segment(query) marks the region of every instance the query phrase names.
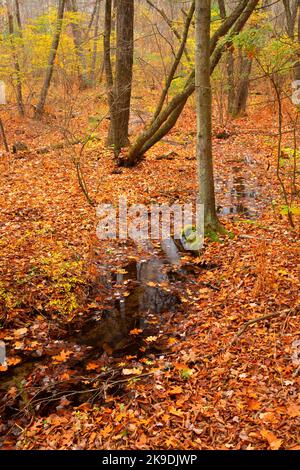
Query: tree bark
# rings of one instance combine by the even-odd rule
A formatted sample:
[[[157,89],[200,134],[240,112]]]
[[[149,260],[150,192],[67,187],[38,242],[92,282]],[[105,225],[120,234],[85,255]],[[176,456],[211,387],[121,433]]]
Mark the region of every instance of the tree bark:
[[[114,146],[115,155],[118,156],[122,148],[129,146],[129,123],[132,87],[133,67],[133,54],[134,50],[133,46],[134,36],[134,0],[118,0],[116,7],[116,13],[117,17],[116,32],[117,39],[116,46],[116,66],[112,92],[113,100],[110,107],[111,119],[111,128],[109,133],[108,144]],[[111,87],[111,82],[107,84]]]
[[[22,38],[22,23],[20,9],[20,5],[19,0],[15,0],[15,4],[16,18],[18,26],[19,32],[19,34]]]
[[[54,68],[55,61],[60,40],[64,15],[65,4],[65,0],[59,0],[58,8],[57,13],[57,22],[55,31],[52,42],[48,63],[46,74],[41,92],[40,97],[35,113],[35,118],[39,120],[44,111],[47,96],[51,82],[52,77]]]
[[[72,22],[71,25],[74,40],[74,44],[76,53],[78,59],[80,71],[79,76],[80,89],[84,89],[88,87],[89,83],[87,72],[87,64],[86,60],[85,53],[82,46],[82,36],[81,31],[79,26],[76,22]],[[66,6],[70,12],[74,13],[78,13],[77,0],[67,0]]]
[[[119,160],[119,165],[128,167],[133,166],[141,159],[145,152],[151,148],[155,144],[171,130],[176,123],[188,99],[195,90],[195,71],[193,70],[187,80],[183,91],[175,96],[161,112],[155,121],[139,136],[136,141],[130,148],[126,157]],[[223,53],[232,43],[232,36],[240,32],[260,0],[242,0],[231,14],[221,25],[211,38],[210,43],[210,72],[212,73],[219,62]],[[218,41],[230,31],[227,41]]]
[[[16,94],[18,110],[21,117],[25,115],[25,109],[23,100],[23,96],[21,76],[21,70],[16,49],[15,42],[14,20],[13,15],[11,9],[11,5],[9,0],[7,0],[7,8],[8,24],[8,28],[10,36],[10,41],[11,45],[14,64],[15,74],[15,80],[13,77],[13,81],[15,85]]]
[[[196,101],[197,113],[197,151],[196,149],[198,174],[199,201],[204,207],[204,223],[206,231],[213,230],[219,230],[220,224],[217,217],[215,203],[215,195],[213,169],[212,142],[212,96],[210,72],[210,35],[211,13],[211,0],[196,0],[195,18],[196,32],[195,76]]]
[[[253,62],[251,58],[240,52],[239,65],[238,75],[239,77],[234,94],[233,102],[230,111],[231,116],[234,118],[244,114],[246,111],[247,102],[249,89],[250,77]]]
[[[114,82],[113,77],[113,72],[111,58],[111,43],[112,21],[112,0],[106,0],[105,5],[105,15],[104,38],[104,64],[106,80],[106,85],[110,115],[110,123],[109,132],[107,140],[107,145],[113,145],[114,141],[114,136],[113,132],[114,128],[111,121],[114,121],[114,99],[113,86]]]
[[[300,52],[298,52],[298,60],[294,68],[294,76],[295,80],[300,80]],[[297,40],[299,49],[300,51],[300,0],[298,0],[298,25]]]
[[[94,30],[93,47],[92,61],[91,62],[90,80],[93,86],[95,85],[96,75],[96,69],[98,50],[97,44],[99,32],[100,9],[100,4],[101,0],[96,0],[95,9],[95,26]]]
[[[300,25],[300,0],[295,0],[293,3],[293,0],[283,0],[284,7],[286,20],[286,30],[289,37],[293,42],[295,38],[295,29],[297,18],[298,14],[298,31],[297,40],[300,45],[300,31],[299,33]],[[300,59],[294,64],[294,76],[295,80],[300,80]],[[297,54],[299,58],[299,51]]]

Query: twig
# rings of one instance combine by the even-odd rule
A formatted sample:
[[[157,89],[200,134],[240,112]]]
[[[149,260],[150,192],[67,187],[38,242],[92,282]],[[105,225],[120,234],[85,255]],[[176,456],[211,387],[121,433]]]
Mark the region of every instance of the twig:
[[[293,312],[298,314],[300,309],[294,308],[296,309],[289,309],[285,311],[270,313],[254,319],[252,319],[246,322],[238,331],[231,343],[231,345],[235,344],[235,343],[240,336],[252,325],[260,322],[263,321],[282,316],[284,316],[288,315]]]

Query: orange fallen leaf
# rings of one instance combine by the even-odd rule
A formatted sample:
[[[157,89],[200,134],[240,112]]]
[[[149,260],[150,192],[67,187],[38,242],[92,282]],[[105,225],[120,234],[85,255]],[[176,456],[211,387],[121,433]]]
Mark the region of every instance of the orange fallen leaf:
[[[169,391],[169,393],[168,391],[169,395],[174,395],[181,394],[183,391],[181,386],[174,386],[176,387],[172,387]]]
[[[113,427],[111,425],[107,425],[100,433],[103,437],[107,437],[113,430]]]
[[[21,361],[21,359],[17,357],[11,357],[13,358],[9,358],[7,359],[7,363],[9,366],[13,366],[19,364]]]
[[[274,450],[278,450],[281,446],[283,442],[283,440],[282,439],[278,439],[271,431],[266,430],[262,430],[261,432],[261,436],[268,441],[269,444],[271,449]]]
[[[254,399],[249,399],[247,405],[248,403],[248,408],[251,410],[258,410],[262,407],[261,406],[260,402]]]
[[[58,363],[62,362],[66,362],[68,359],[72,354],[72,353],[73,352],[69,351],[62,350],[59,355],[53,356],[53,358],[54,362]]]
[[[140,329],[135,328],[137,329],[134,329],[130,331],[130,335],[138,335],[142,333],[144,331]]]
[[[99,367],[99,364],[92,362],[91,362],[86,365],[86,369],[89,371],[91,371],[99,369],[100,365]]]

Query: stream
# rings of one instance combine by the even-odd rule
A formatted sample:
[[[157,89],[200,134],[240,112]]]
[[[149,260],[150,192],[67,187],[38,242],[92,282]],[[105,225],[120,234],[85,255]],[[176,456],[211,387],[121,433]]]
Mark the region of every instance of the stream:
[[[165,350],[163,341],[149,345],[145,349],[145,339],[158,336],[163,332],[163,327],[172,314],[178,313],[181,308],[181,303],[177,288],[193,281],[194,267],[189,271],[186,265],[182,266],[181,259],[184,253],[180,244],[171,239],[161,241],[159,247],[148,241],[143,243],[141,247],[143,251],[147,256],[143,259],[129,263],[121,269],[111,272],[109,283],[111,293],[110,302],[110,307],[98,310],[82,324],[75,323],[69,326],[69,330],[61,343],[69,345],[78,352],[78,358],[70,361],[70,368],[75,370],[80,374],[84,373],[86,361],[99,359],[106,353],[113,358],[120,358],[130,354],[138,357],[146,354],[160,354]],[[217,193],[222,193],[224,204],[218,206],[218,213],[225,217],[239,216],[251,219],[257,218],[259,211],[257,201],[258,195],[257,182],[246,175],[241,175],[241,168],[235,167],[229,181],[216,178]],[[39,368],[51,367],[52,356],[48,354],[40,357],[25,357],[22,363],[1,374],[0,391],[4,393],[4,401],[7,392],[11,387],[24,388],[30,375],[38,374]],[[35,375],[30,383],[34,383],[38,380]],[[56,383],[54,387],[60,387],[62,383]],[[201,269],[214,269],[214,267],[205,267]],[[132,334],[132,331],[139,331],[139,334]],[[74,387],[74,381],[69,386]],[[186,277],[187,273],[192,276]]]

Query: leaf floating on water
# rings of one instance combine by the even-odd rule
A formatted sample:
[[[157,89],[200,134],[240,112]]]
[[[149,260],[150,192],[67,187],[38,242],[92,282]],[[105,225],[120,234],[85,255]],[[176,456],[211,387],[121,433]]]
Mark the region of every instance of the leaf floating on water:
[[[144,340],[148,343],[156,342],[158,338],[157,336],[150,336],[148,337]]]
[[[136,328],[130,331],[130,335],[140,335],[143,331],[142,329],[138,329]]]

